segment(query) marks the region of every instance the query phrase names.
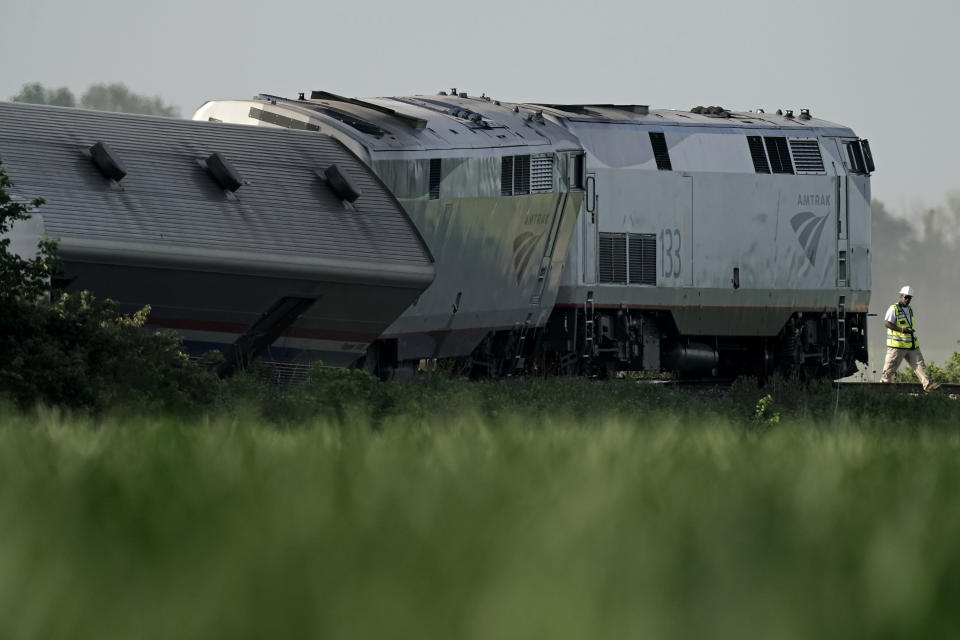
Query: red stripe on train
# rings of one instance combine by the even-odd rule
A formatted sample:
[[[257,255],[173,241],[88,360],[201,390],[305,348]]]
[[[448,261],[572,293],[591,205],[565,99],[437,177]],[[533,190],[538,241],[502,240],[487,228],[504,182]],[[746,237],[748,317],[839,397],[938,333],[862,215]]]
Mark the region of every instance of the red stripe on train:
[[[151,317],[146,321],[148,326],[183,330],[206,331],[239,334],[245,333],[249,327],[246,324],[220,321],[195,320],[176,318],[170,318]],[[282,332],[282,336],[289,337],[349,342],[368,343],[377,338],[377,334],[325,329],[299,328],[295,327]]]

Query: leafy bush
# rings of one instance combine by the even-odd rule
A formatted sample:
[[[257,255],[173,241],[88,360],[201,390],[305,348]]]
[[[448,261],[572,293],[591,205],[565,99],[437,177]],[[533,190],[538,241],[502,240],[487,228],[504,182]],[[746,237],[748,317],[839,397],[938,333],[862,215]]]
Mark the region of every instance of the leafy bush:
[[[34,257],[27,259],[10,252],[10,237],[5,237],[0,243],[0,390],[22,407],[42,403],[99,411],[110,408],[131,407],[146,410],[161,408],[178,411],[190,409],[213,399],[217,389],[217,380],[210,371],[191,363],[183,352],[177,334],[167,332],[149,333],[142,328],[150,311],[146,307],[131,315],[120,313],[115,302],[98,300],[88,291],[50,296],[49,279],[59,272],[60,266],[54,254],[57,244],[52,238],[42,240]],[[10,195],[11,181],[0,165],[0,235],[8,234],[15,222],[26,220],[44,202],[38,199],[28,205],[15,201]]]

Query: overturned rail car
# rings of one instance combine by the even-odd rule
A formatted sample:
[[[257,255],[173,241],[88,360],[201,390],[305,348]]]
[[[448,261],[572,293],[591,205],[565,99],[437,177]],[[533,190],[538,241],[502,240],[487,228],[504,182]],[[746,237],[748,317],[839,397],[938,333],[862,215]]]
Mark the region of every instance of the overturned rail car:
[[[271,130],[174,119],[0,102],[0,159],[15,185],[13,196],[26,200],[42,196],[47,202],[30,220],[13,227],[12,246],[19,254],[32,255],[41,236],[57,237],[65,269],[53,286],[69,291],[90,289],[99,297],[115,299],[128,311],[150,304],[149,327],[177,329],[191,350],[221,349],[228,354],[224,374],[262,352],[266,358],[286,362],[322,360],[331,364],[350,365],[419,297],[435,278],[433,259],[420,234],[392,193],[352,151],[330,136],[291,130]]]

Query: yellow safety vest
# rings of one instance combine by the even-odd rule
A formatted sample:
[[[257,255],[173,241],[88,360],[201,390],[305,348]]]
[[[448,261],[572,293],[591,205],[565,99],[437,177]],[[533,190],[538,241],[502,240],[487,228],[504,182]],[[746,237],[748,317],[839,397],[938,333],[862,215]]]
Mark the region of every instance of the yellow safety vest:
[[[887,346],[890,347],[908,349],[915,349],[919,347],[918,341],[915,333],[910,334],[900,331],[887,328]],[[906,308],[910,310],[909,320],[903,308],[898,303],[891,306],[895,309],[896,319],[895,323],[899,329],[903,329],[910,328],[915,329],[914,325],[915,317],[909,304]]]

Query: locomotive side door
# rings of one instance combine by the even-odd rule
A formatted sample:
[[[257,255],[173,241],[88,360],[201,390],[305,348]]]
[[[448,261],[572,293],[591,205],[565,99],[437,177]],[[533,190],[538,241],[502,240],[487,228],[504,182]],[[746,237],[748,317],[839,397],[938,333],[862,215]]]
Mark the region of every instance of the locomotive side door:
[[[671,286],[688,287],[693,285],[693,178],[686,175],[679,175],[672,184],[673,188],[669,191],[672,202],[664,202],[663,207],[665,214],[661,220],[662,224],[657,239],[660,246],[659,257],[660,274],[657,282],[662,286]]]
[[[585,182],[583,228],[581,261],[583,268],[583,284],[593,284],[597,282],[597,274],[598,214],[598,208],[599,198],[597,192],[597,179],[596,172],[587,170]]]
[[[845,176],[835,176],[835,191],[837,218],[837,286],[841,288],[846,287],[849,279],[848,268],[848,236],[849,214],[848,208],[849,200],[849,178]]]

